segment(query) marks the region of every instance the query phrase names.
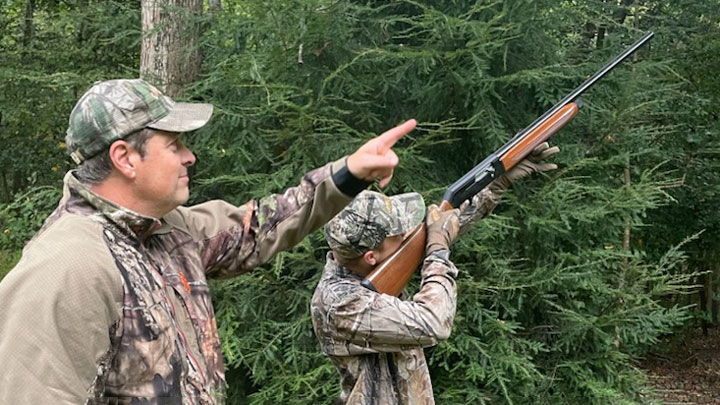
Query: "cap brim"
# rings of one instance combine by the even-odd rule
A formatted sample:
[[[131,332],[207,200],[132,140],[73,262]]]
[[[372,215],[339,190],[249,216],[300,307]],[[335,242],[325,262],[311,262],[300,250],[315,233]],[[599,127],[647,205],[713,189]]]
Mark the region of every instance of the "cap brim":
[[[208,122],[212,115],[213,111],[213,104],[185,103],[175,102],[169,114],[159,120],[147,125],[148,128],[172,132],[187,132],[195,130],[202,127]]]
[[[425,203],[421,195],[415,192],[401,194],[388,197],[391,201],[393,214],[399,220],[391,230],[387,237],[403,234],[410,231],[422,222],[425,216]]]

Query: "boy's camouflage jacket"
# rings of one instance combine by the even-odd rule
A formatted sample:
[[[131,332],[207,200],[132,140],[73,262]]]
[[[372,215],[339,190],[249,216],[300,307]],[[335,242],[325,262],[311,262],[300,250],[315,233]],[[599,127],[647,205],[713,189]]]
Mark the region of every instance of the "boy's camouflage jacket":
[[[337,263],[329,252],[324,272],[312,298],[311,311],[313,326],[324,353],[330,357],[341,375],[341,397],[337,399],[337,404],[368,405],[425,405],[434,404],[433,391],[423,349],[449,337],[456,309],[456,292],[455,277],[458,271],[450,261],[437,260],[431,255],[423,262],[421,289],[409,302],[390,295],[373,292],[359,285],[363,279]]]

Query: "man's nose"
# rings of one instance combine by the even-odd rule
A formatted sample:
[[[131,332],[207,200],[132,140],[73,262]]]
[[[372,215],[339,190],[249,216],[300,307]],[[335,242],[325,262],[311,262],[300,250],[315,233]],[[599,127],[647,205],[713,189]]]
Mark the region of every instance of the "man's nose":
[[[194,165],[196,161],[196,157],[195,156],[190,149],[186,147],[184,151],[183,160],[183,165],[187,167],[193,166]]]

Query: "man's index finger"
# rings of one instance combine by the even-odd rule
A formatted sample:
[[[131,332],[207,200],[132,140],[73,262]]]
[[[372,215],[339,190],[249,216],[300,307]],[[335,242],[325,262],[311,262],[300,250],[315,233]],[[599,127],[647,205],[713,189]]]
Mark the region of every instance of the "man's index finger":
[[[377,138],[378,144],[378,151],[383,154],[387,152],[398,140],[408,133],[414,129],[417,123],[415,119],[410,119],[404,123],[393,128],[387,131],[382,134]]]

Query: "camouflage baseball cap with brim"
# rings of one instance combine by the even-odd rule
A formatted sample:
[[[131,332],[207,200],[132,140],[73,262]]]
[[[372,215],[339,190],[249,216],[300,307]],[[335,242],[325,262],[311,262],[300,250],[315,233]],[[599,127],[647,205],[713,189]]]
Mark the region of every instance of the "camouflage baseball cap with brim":
[[[347,259],[353,259],[361,256],[366,252],[379,246],[385,238],[406,233],[421,223],[425,215],[425,204],[421,195],[413,192],[389,197],[377,192],[369,191],[363,191],[345,208],[331,220],[327,223],[324,229],[327,242],[335,254]]]
[[[145,128],[174,132],[188,132],[204,126],[212,116],[213,106],[209,104],[175,102],[161,93],[158,89],[141,79],[119,79],[95,83],[78,101],[70,115],[66,140],[71,158],[79,164],[103,151],[115,141],[126,137]]]

